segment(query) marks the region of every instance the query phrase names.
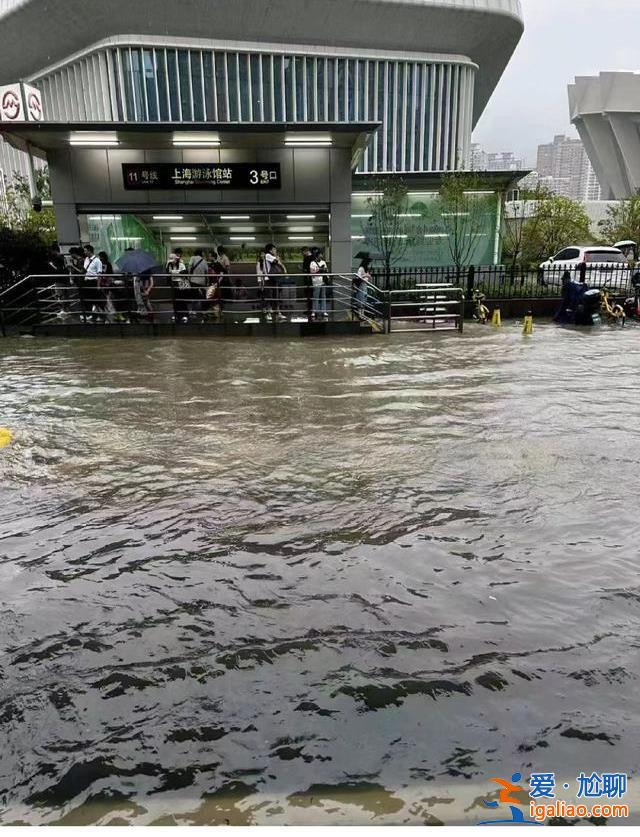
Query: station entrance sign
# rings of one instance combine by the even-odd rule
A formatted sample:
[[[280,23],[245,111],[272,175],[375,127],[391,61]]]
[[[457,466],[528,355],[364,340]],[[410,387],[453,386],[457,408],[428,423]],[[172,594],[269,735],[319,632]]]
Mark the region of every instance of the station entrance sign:
[[[282,189],[280,163],[203,163],[169,164],[123,164],[124,189],[129,190],[216,189],[262,190],[267,189]]]

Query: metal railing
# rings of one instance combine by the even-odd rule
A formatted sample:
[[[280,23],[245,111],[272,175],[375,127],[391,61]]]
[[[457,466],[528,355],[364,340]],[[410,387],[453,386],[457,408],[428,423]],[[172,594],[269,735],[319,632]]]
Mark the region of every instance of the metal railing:
[[[537,269],[510,268],[503,265],[493,266],[473,266],[461,269],[453,267],[421,267],[393,268],[387,280],[386,274],[378,272],[374,277],[380,285],[392,291],[410,289],[422,283],[432,284],[447,283],[463,287],[467,299],[472,299],[474,289],[481,290],[489,300],[556,298],[562,297],[563,282],[567,269],[571,280],[578,281],[583,271],[586,283],[592,288],[606,288],[616,297],[628,297],[633,295],[632,279],[636,271],[626,264],[601,266],[595,263],[586,265],[586,269],[571,265],[570,269],[556,263]]]
[[[206,287],[193,284],[186,278],[163,274],[146,277],[116,275],[102,276],[99,281],[81,276],[55,275],[33,275],[0,292],[0,332],[2,336],[39,326],[70,325],[96,326],[101,325],[170,324],[178,328],[192,324],[228,322],[241,324],[342,321],[359,322],[376,333],[454,329],[463,330],[464,290],[447,283],[420,284],[411,288],[388,290],[350,274],[327,274],[322,284],[314,287],[312,277],[306,274],[286,275],[264,282],[254,275],[230,275],[211,281],[211,277],[202,277],[209,283]]]
[[[388,330],[396,332],[413,332],[429,330],[448,331],[455,330],[462,333],[464,326],[464,290],[451,284],[428,284],[424,283],[414,289],[389,290],[388,315]]]
[[[0,332],[4,337],[10,332],[39,325],[68,324],[98,325],[143,323],[184,325],[210,322],[263,323],[330,321],[359,321],[370,326],[375,331],[386,331],[383,291],[371,285],[364,299],[358,301],[353,276],[349,274],[327,274],[323,283],[314,289],[310,275],[302,274],[280,276],[264,282],[255,275],[230,275],[222,278],[203,277],[208,285],[198,286],[187,278],[155,274],[151,286],[150,278],[127,275],[102,275],[99,281],[81,276],[55,275],[33,275],[25,278],[0,293]]]

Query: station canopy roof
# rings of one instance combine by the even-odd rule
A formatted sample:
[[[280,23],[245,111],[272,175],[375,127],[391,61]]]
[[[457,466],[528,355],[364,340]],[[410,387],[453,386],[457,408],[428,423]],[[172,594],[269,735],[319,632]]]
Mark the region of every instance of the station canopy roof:
[[[357,164],[371,136],[379,127],[380,123],[315,123],[311,126],[307,123],[269,123],[251,124],[207,123],[203,124],[181,123],[118,123],[100,122],[78,123],[34,122],[8,123],[0,123],[0,134],[13,146],[21,150],[31,149],[34,154],[44,157],[49,150],[77,147],[136,149],[176,149],[229,148],[238,149],[286,147],[303,148],[319,148],[328,147],[348,149],[352,152],[352,164]]]

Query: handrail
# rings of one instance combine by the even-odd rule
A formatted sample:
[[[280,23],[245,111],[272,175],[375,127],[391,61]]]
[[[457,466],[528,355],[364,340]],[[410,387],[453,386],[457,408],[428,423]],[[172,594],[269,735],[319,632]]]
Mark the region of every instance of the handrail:
[[[12,285],[10,285],[5,289],[0,291],[0,299],[6,294],[18,287],[22,284],[34,278],[30,275],[25,277],[20,280]]]
[[[464,289],[440,283],[399,290],[379,288],[375,283],[351,273],[331,273],[327,270],[323,295],[317,295],[312,275],[307,273],[268,274],[248,273],[215,274],[161,273],[136,275],[128,273],[108,274],[92,277],[80,274],[44,274],[28,276],[3,291],[0,300],[0,329],[5,335],[7,326],[19,327],[57,322],[89,324],[150,322],[182,324],[192,322],[258,317],[267,321],[291,319],[334,319],[360,321],[379,331],[391,332],[393,321],[422,321],[435,327],[437,319],[456,322],[461,331]],[[215,288],[215,294],[204,294],[211,287]],[[458,305],[460,312],[449,310]],[[146,282],[152,279],[153,289]]]

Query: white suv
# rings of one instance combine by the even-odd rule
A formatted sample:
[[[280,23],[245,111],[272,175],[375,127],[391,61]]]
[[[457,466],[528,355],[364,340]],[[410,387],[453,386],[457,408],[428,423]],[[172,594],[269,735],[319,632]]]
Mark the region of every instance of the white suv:
[[[562,276],[565,270],[578,273],[580,264],[586,264],[586,281],[592,287],[607,287],[613,290],[627,290],[630,274],[630,269],[627,259],[620,249],[614,247],[598,246],[583,247],[573,246],[564,249],[540,265],[540,271],[545,280],[557,284],[561,282]]]

